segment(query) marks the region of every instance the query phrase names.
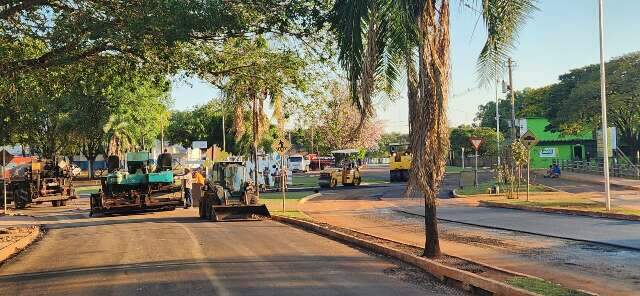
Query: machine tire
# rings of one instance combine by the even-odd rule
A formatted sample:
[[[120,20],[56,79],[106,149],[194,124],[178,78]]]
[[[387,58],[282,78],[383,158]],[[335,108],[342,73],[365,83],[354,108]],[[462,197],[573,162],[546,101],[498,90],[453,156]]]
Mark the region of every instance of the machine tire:
[[[201,219],[205,219],[206,217],[206,210],[208,203],[208,199],[206,195],[201,200],[199,206],[199,218]]]
[[[391,172],[390,170],[390,182],[392,183],[396,181],[396,172],[392,170]]]
[[[13,201],[16,209],[23,209],[25,208],[27,203],[25,199],[23,199],[23,197],[20,189],[15,189],[13,192]],[[27,193],[25,192],[23,191],[23,193]]]
[[[53,201],[52,202],[52,206],[55,207],[59,207],[59,202],[55,200]]]

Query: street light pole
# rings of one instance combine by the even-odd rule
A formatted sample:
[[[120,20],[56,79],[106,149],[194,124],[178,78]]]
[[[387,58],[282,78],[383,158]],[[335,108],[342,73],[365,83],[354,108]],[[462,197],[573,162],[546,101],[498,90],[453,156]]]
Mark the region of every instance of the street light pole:
[[[497,158],[497,166],[500,167],[501,156],[500,145],[500,126],[499,105],[498,84],[498,80],[496,80],[495,92],[496,108],[496,139],[498,155]]]
[[[601,97],[601,106],[603,146],[603,153],[604,161],[603,168],[605,181],[606,207],[607,211],[611,210],[610,180],[609,175],[609,162],[608,139],[607,107],[606,106],[606,84],[605,67],[604,44],[604,0],[599,0],[599,34],[600,56],[600,75]]]
[[[516,137],[517,137],[516,130],[515,107],[515,92],[513,84],[512,67],[512,59],[510,58],[509,57],[508,62],[509,85],[509,86],[511,94],[511,124],[512,122],[511,129],[511,133],[512,141],[515,141]]]

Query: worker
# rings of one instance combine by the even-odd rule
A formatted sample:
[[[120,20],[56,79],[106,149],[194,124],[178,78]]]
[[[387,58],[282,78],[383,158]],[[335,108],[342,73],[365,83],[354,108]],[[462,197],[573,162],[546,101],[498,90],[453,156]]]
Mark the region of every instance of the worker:
[[[199,206],[200,201],[202,196],[202,186],[204,186],[205,179],[200,171],[202,170],[200,169],[194,171],[193,176],[194,181],[193,182],[194,186],[192,190],[192,191],[193,206]]]
[[[192,194],[193,180],[190,169],[185,167],[184,171],[184,175],[182,176],[177,177],[177,179],[183,179],[184,197],[185,201],[184,208],[186,209],[192,206]]]
[[[268,166],[265,166],[263,172],[262,172],[264,180],[264,186],[265,190],[268,190],[270,187],[270,172]]]

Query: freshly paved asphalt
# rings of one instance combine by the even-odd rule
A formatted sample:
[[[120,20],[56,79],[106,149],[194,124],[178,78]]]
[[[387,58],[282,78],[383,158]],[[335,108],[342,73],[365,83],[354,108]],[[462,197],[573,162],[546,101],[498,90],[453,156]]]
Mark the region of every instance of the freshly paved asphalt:
[[[198,221],[195,210],[181,210],[126,216],[100,217],[89,218],[85,210],[69,209],[64,212],[47,214],[41,210],[37,219],[47,224],[48,231],[43,239],[0,267],[0,295],[451,295],[459,293],[433,283],[428,289],[405,279],[397,265],[328,239],[271,221],[214,223]]]
[[[640,250],[640,222],[587,217],[557,214],[553,214],[498,208],[454,206],[440,206],[437,211],[438,218],[470,224],[532,233],[550,236],[608,244]],[[424,212],[424,207],[411,207],[402,209],[421,216]]]

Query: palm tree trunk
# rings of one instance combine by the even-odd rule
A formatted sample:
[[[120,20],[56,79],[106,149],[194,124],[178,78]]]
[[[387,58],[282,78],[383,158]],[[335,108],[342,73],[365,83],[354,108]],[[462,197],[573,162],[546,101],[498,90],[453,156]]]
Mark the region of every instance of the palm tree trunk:
[[[258,142],[259,122],[258,109],[257,111],[258,106],[257,97],[256,91],[251,91],[253,101],[252,108],[252,121],[253,132],[252,134],[253,138],[253,142],[252,146],[253,150],[253,156],[254,170],[253,175],[255,188],[258,188]],[[259,198],[259,189],[256,192],[256,198]]]
[[[432,258],[440,256],[436,211],[436,199],[445,170],[446,159],[449,149],[449,143],[446,113],[450,67],[449,50],[450,46],[449,33],[449,0],[441,0],[438,8],[435,1],[420,1],[418,6],[419,15],[417,19],[421,43],[419,49],[419,99],[412,119],[413,131],[411,144],[414,154],[408,191],[420,190],[424,197],[425,207],[425,245],[424,256]]]

